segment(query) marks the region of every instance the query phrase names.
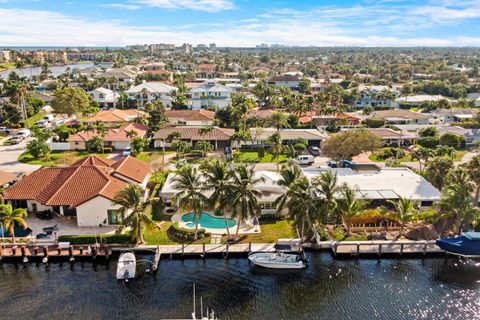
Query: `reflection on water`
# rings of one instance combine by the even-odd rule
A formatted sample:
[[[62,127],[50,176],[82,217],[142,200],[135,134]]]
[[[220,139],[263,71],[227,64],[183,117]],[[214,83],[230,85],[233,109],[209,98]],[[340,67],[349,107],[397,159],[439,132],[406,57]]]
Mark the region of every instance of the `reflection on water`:
[[[309,253],[309,267],[301,271],[272,270],[251,267],[246,258],[216,259],[162,260],[158,274],[154,276],[144,274],[127,284],[117,281],[114,276],[116,264],[113,260],[109,267],[102,265],[94,266],[90,263],[62,264],[58,263],[47,266],[40,264],[17,265],[7,264],[0,265],[0,279],[2,286],[0,293],[0,309],[4,319],[106,319],[158,319],[187,318],[192,310],[192,284],[196,282],[197,296],[203,296],[204,305],[214,308],[221,319],[474,319],[480,318],[480,266],[479,262],[465,261],[453,258],[363,260],[335,260],[327,253]]]

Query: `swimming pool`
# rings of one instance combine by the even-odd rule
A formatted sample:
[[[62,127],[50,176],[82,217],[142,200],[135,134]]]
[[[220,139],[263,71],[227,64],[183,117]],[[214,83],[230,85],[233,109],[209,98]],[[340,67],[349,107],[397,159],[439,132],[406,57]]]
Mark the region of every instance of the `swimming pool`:
[[[225,221],[223,217],[215,217],[204,211],[200,216],[199,221],[199,226],[205,228],[219,229],[226,228]],[[182,221],[186,222],[188,227],[195,228],[195,216],[193,212],[182,216]],[[227,221],[229,228],[233,227],[237,224],[235,220],[229,218]]]

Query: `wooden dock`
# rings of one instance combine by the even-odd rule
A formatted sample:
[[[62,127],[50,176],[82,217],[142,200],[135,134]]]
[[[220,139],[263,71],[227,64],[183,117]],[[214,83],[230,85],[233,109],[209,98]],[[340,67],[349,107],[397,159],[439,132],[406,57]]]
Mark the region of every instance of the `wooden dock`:
[[[203,257],[208,256],[222,256],[226,258],[229,254],[236,255],[247,255],[253,252],[276,252],[275,244],[271,243],[242,243],[240,244],[191,244],[171,245],[149,246],[142,246],[134,248],[116,247],[110,247],[113,252],[117,251],[131,250],[141,252],[155,252],[158,250],[162,256],[199,256]]]
[[[65,260],[73,262],[77,259],[84,260],[95,260],[98,258],[109,258],[110,254],[110,250],[106,247],[97,247],[94,245],[70,245],[66,243],[59,243],[57,244],[33,245],[18,244],[16,245],[10,245],[0,248],[0,257],[2,260],[15,261],[22,261],[26,262],[31,261],[38,261],[47,262],[51,260]]]
[[[435,243],[435,241],[419,241],[403,240],[381,241],[376,241],[351,241],[333,242],[331,247],[334,256],[349,256],[353,257],[366,256],[372,256],[393,255],[397,256],[401,255],[424,254],[422,255],[444,253]]]

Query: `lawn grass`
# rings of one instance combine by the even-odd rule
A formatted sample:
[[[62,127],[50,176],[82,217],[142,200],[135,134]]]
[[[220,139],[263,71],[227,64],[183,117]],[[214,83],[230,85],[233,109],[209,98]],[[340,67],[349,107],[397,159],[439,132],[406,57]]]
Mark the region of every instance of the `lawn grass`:
[[[168,230],[173,223],[170,221],[165,221],[159,229],[157,226],[149,226],[144,229],[144,236],[145,240],[148,245],[171,245],[180,244],[182,243],[170,238],[168,234]],[[202,243],[208,244],[212,241],[210,237],[205,237],[205,238],[192,242],[188,242],[188,244],[204,244]]]
[[[250,242],[255,243],[272,243],[276,242],[279,238],[296,238],[296,233],[293,227],[293,222],[288,220],[283,220],[279,221],[260,221],[260,234],[250,234],[242,236],[241,243],[248,243]]]
[[[263,158],[259,158],[257,152],[253,152],[247,151],[249,152],[235,152],[234,155],[236,161],[247,163],[276,163],[278,160],[281,164],[282,163],[286,162],[287,158],[285,155],[280,155],[278,159],[273,157],[275,156],[274,155],[269,153],[265,153],[265,155]]]
[[[24,163],[43,166],[47,167],[64,166],[70,165],[80,159],[89,155],[94,155],[105,158],[109,156],[109,154],[100,154],[102,153],[91,154],[86,151],[54,151],[45,158],[43,159],[34,158],[31,154],[25,152],[19,156],[18,161]]]

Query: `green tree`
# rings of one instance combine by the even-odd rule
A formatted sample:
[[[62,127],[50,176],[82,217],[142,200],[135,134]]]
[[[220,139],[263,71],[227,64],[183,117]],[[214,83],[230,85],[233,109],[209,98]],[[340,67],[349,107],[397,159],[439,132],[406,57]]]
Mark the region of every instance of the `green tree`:
[[[256,178],[253,168],[241,163],[235,170],[231,171],[231,180],[226,184],[227,192],[226,200],[225,202],[232,213],[232,217],[237,217],[237,227],[236,236],[238,236],[239,228],[240,230],[242,220],[245,220],[249,218],[260,214],[260,206],[258,200],[261,196],[261,192],[256,189],[256,185],[264,181],[264,178]]]
[[[62,113],[66,114],[70,116],[76,114],[81,114],[90,105],[89,100],[89,96],[83,89],[79,88],[68,87],[64,87],[55,91],[54,98],[51,103],[52,108],[54,109],[55,113]]]
[[[454,168],[454,163],[452,159],[448,157],[434,157],[429,163],[426,167],[426,177],[429,182],[435,187],[441,191],[445,183],[445,179],[450,171]]]
[[[180,209],[184,211],[189,211],[193,212],[195,221],[195,230],[194,239],[197,239],[199,220],[203,211],[208,205],[208,199],[205,194],[205,189],[200,174],[198,174],[197,169],[189,165],[185,165],[178,170],[175,176],[172,180],[173,186],[179,192],[174,196],[174,201],[178,202]]]
[[[405,227],[407,223],[413,221],[417,219],[418,211],[415,207],[415,203],[411,201],[411,199],[400,197],[398,201],[393,201],[389,200],[389,203],[393,204],[394,210],[387,213],[387,217],[400,223],[400,228],[399,237],[403,236]]]
[[[363,152],[373,152],[377,150],[381,144],[381,138],[366,130],[350,130],[332,135],[322,143],[322,151],[324,155],[338,161],[349,159],[354,156],[358,155]]]
[[[120,206],[124,214],[130,212],[130,214],[125,217],[123,221],[123,226],[130,228],[130,235],[132,243],[137,244],[145,243],[143,233],[144,227],[153,224],[151,217],[152,206],[159,199],[153,198],[144,201],[145,190],[143,190],[141,186],[134,184],[130,184],[118,192],[113,199],[113,203]]]
[[[337,201],[338,203],[337,210],[339,215],[346,230],[347,236],[350,236],[350,232],[353,218],[357,216],[361,213],[365,207],[365,203],[362,199],[357,199],[356,194],[356,190],[351,188],[345,184],[339,187],[341,196]]]
[[[204,186],[206,190],[213,190],[208,200],[209,206],[215,211],[220,210],[228,206],[226,201],[228,201],[227,194],[227,184],[231,177],[226,163],[218,158],[211,161],[206,161],[200,166],[204,180]],[[223,210],[223,213],[228,236],[230,239],[230,234],[228,222],[227,210]]]
[[[28,214],[26,210],[22,208],[13,209],[10,204],[0,204],[0,220],[2,223],[4,228],[8,230],[12,237],[12,242],[15,243],[15,238],[14,229],[15,225],[18,225],[25,229],[27,228],[27,224],[25,220]]]

